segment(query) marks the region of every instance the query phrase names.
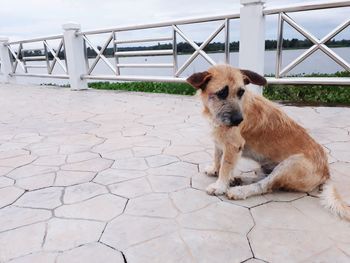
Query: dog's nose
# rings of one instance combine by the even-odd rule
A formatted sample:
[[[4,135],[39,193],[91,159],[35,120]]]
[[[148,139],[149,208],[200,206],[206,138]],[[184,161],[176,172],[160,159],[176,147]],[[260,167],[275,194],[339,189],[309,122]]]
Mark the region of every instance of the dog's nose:
[[[243,120],[243,119],[242,115],[232,115],[230,119],[230,122],[231,126],[238,126]]]

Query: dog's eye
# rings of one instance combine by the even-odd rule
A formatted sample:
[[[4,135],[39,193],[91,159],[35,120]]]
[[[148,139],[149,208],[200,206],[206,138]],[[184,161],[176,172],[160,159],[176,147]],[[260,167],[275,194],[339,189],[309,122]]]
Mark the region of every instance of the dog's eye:
[[[219,91],[215,93],[218,98],[222,100],[226,99],[229,93],[229,87],[226,85],[224,88]]]
[[[242,97],[245,91],[243,88],[239,88],[239,90],[237,92],[237,97],[240,98]]]

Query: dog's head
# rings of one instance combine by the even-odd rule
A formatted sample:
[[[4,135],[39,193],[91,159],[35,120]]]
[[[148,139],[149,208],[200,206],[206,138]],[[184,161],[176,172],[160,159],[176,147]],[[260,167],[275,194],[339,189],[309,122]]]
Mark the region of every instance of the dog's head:
[[[232,126],[237,126],[244,120],[242,106],[247,95],[245,85],[250,83],[258,85],[266,85],[266,79],[258,74],[248,70],[242,70],[234,68],[228,65],[219,65],[211,68],[207,71],[195,73],[188,78],[187,82],[192,85],[195,89],[200,90],[200,94],[205,110],[211,117],[214,122],[219,125]]]

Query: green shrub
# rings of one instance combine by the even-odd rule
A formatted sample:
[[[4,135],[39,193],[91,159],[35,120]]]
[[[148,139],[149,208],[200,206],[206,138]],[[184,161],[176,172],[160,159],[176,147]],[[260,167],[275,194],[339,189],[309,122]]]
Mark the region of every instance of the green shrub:
[[[96,89],[115,90],[135,91],[140,92],[163,93],[173,94],[188,95],[194,95],[196,90],[188,84],[184,83],[175,83],[153,82],[119,82],[115,83],[105,82],[95,82],[93,83],[89,83],[89,87]]]
[[[302,102],[323,103],[346,104],[350,105],[350,86],[330,86],[308,85],[269,85],[263,89],[263,95],[267,98],[271,100],[285,101],[290,102]]]
[[[263,89],[263,95],[269,99],[274,100],[290,102],[322,103],[341,104],[345,104],[350,105],[350,86],[336,86],[332,85],[328,86],[320,85],[269,85]],[[290,77],[350,77],[350,72],[346,71],[339,71],[332,74],[321,73],[301,74],[294,75]],[[272,77],[275,75],[268,75]]]
[[[316,103],[320,103],[343,104],[350,105],[350,86],[333,86],[311,85],[267,85],[263,91],[263,95],[269,99],[278,101],[291,102]],[[194,95],[196,90],[186,83],[170,83],[148,82],[118,82],[114,83],[106,82],[95,82],[93,83],[89,83],[89,87],[96,89],[113,90],[120,90],[141,92],[162,93],[186,95]],[[318,73],[306,74],[299,74],[291,77],[350,77],[350,72],[337,72],[333,74],[322,74]],[[274,75],[268,75],[271,77]]]

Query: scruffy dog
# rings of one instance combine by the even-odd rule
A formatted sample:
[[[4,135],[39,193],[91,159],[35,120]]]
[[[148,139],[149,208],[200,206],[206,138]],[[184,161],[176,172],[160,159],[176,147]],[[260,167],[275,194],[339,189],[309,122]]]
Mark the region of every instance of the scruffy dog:
[[[227,64],[211,67],[208,71],[193,74],[186,81],[199,91],[199,95],[205,108],[203,114],[207,117],[212,125],[212,133],[215,143],[214,164],[206,173],[212,176],[218,176],[217,181],[207,187],[207,193],[213,195],[221,195],[226,193],[228,198],[237,200],[246,198],[250,196],[263,194],[276,189],[282,189],[295,191],[308,192],[320,185],[324,184],[321,200],[323,205],[342,218],[350,220],[350,208],[340,197],[330,180],[330,174],[326,154],[322,147],[300,126],[272,103],[263,97],[250,92],[245,86],[250,83],[258,85],[266,85],[266,79],[255,72],[233,68]],[[241,156],[252,159],[260,163],[263,171],[270,174],[259,181],[248,185],[229,187],[232,171]]]

